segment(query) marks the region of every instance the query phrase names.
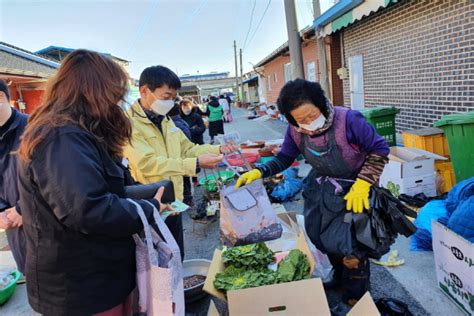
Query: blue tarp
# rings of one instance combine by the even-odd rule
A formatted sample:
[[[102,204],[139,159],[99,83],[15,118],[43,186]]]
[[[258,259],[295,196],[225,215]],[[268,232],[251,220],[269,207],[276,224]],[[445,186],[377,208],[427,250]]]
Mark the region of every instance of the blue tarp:
[[[298,177],[298,168],[289,168],[282,173],[284,177],[283,181],[277,186],[272,190],[271,196],[277,199],[282,202],[286,202],[295,196],[302,188],[303,184],[303,180]]]
[[[411,245],[411,250],[432,250],[432,241],[431,220],[436,220],[447,226],[451,230],[469,241],[474,242],[474,177],[459,183],[451,189],[446,200],[437,200],[427,203],[421,210],[415,222],[418,231],[413,235]]]

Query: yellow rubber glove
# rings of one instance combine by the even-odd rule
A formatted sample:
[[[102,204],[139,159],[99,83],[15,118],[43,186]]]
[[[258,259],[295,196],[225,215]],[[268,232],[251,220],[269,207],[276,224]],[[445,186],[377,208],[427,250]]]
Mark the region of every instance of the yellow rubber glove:
[[[368,182],[359,178],[357,178],[355,182],[352,186],[350,190],[344,198],[347,202],[346,207],[348,211],[352,211],[354,213],[362,213],[365,209],[369,209],[369,195],[370,189],[372,185]]]
[[[247,172],[241,175],[238,180],[236,184],[235,188],[239,188],[244,185],[247,184],[248,184],[254,181],[262,178],[262,174],[260,170],[256,169],[254,169],[252,170]]]

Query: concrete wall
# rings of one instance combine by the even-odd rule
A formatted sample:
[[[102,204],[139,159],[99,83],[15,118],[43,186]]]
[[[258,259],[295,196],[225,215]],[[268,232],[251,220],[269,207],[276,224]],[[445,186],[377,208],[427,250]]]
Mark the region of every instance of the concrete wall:
[[[366,107],[383,106],[395,106],[401,109],[401,113],[397,116],[397,127],[398,131],[430,126],[444,114],[474,110],[474,5],[467,0],[405,0],[354,24],[343,30],[344,57],[348,68],[348,57],[356,55],[363,55],[363,72]],[[350,86],[348,78],[344,83],[344,104],[350,107]]]

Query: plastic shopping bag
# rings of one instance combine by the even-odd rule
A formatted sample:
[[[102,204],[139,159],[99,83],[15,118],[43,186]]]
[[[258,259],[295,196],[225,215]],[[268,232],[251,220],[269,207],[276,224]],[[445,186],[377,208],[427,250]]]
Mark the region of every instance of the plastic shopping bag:
[[[312,276],[320,278],[325,283],[332,281],[334,271],[331,263],[328,256],[322,252],[318,249],[316,247],[311,241],[308,236],[305,229],[305,220],[303,215],[297,215],[297,220],[299,228],[304,232],[305,236],[307,242],[314,259],[315,263],[315,267]]]
[[[282,227],[268,197],[262,180],[257,180],[236,190],[233,184],[228,186],[221,190],[220,195],[221,205],[220,228],[221,242],[226,246],[237,246],[273,240],[281,237],[282,233]]]

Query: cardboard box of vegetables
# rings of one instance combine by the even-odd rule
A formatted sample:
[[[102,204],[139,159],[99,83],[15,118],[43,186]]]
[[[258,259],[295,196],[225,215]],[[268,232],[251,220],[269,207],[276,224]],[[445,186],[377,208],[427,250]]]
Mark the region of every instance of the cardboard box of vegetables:
[[[273,252],[263,243],[253,244],[220,250],[216,249],[209,270],[203,290],[219,299],[228,301],[230,315],[256,314],[267,313],[275,307],[277,311],[283,308],[287,312],[292,309],[299,312],[309,309],[314,312],[315,308],[320,311],[318,315],[330,315],[324,290],[320,279],[310,279],[315,263],[303,233],[298,233],[295,248],[288,252]],[[287,216],[279,214],[279,218]]]

